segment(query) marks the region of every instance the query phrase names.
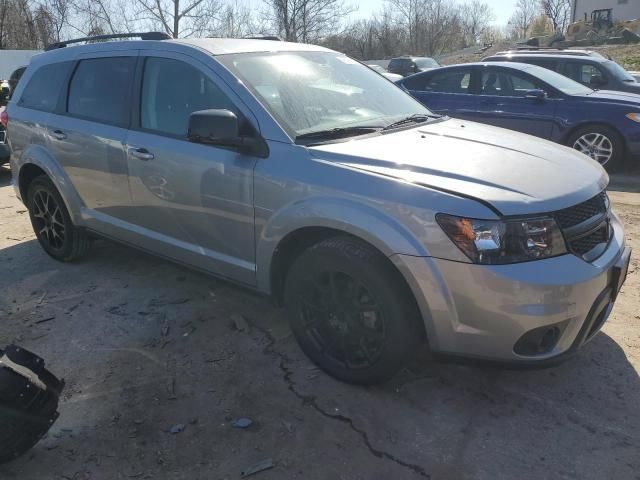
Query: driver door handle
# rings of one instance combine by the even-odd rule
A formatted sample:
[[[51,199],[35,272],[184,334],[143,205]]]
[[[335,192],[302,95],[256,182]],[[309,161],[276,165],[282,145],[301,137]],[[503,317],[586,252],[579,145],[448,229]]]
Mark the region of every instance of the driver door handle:
[[[128,151],[129,155],[140,160],[146,161],[154,159],[154,155],[145,148],[132,146],[128,146]]]

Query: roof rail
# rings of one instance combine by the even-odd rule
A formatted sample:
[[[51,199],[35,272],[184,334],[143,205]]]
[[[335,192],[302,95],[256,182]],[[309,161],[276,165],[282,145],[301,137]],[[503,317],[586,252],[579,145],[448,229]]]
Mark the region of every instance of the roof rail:
[[[116,39],[139,38],[142,40],[163,40],[172,39],[169,35],[163,32],[144,32],[142,33],[133,33],[111,34],[92,36],[52,43],[45,47],[45,51],[48,51],[63,48],[70,44]]]
[[[250,40],[263,40],[280,41],[284,41],[279,36],[273,35],[258,35],[254,36],[251,36],[243,37],[243,39]]]

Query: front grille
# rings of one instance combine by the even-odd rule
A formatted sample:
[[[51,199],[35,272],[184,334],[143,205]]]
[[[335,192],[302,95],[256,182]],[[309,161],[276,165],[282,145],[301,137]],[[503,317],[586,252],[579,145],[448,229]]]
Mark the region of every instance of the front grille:
[[[608,202],[606,192],[604,191],[596,196],[582,203],[572,207],[566,208],[555,213],[556,220],[561,228],[569,228],[577,225],[599,214],[606,212]]]
[[[582,256],[586,254],[602,243],[607,243],[609,239],[609,230],[608,223],[604,223],[603,225],[593,232],[587,235],[570,241],[569,243],[571,251],[578,256]]]
[[[568,249],[577,256],[587,259],[586,255],[599,245],[604,243],[608,243],[610,236],[610,230],[607,212],[608,212],[609,202],[606,192],[604,191],[594,197],[580,204],[556,212],[554,216],[564,235],[567,242]],[[602,223],[594,228],[594,223],[599,221],[593,217],[601,217]],[[594,222],[589,222],[587,221],[594,218]],[[580,225],[584,223],[585,221],[587,225]]]

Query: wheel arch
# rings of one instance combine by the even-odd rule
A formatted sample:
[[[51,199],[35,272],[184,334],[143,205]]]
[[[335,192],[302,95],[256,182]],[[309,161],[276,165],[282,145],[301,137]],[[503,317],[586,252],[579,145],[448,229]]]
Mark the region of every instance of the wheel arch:
[[[282,302],[282,288],[287,271],[298,255],[311,246],[327,238],[340,235],[348,235],[370,246],[382,254],[387,259],[397,253],[419,256],[429,256],[428,251],[410,232],[397,221],[384,212],[369,205],[346,199],[318,197],[290,204],[272,216],[262,230],[257,239],[257,279],[259,289],[272,295],[278,302]],[[390,264],[407,286],[408,291],[414,296],[412,291],[403,275],[394,263],[389,259]]]
[[[46,175],[54,184],[60,194],[71,217],[73,222],[76,223],[80,220],[80,211],[81,201],[68,176],[59,165],[41,145],[33,145],[25,150],[21,157],[13,166],[17,171],[17,189],[24,204],[26,204],[29,185],[37,176]]]
[[[577,131],[590,126],[603,126],[613,130],[619,137],[622,142],[625,149],[627,148],[626,143],[624,136],[618,128],[614,125],[608,122],[604,121],[587,121],[574,125],[565,132],[562,138],[562,142],[566,145],[570,137],[577,132]]]

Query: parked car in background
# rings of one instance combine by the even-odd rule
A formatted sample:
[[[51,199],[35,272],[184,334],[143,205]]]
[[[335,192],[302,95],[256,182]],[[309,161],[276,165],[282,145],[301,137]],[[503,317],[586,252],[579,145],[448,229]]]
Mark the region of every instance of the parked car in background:
[[[490,62],[498,61],[502,62],[506,61],[531,64],[549,69],[566,76],[590,88],[626,92],[640,94],[640,84],[635,77],[614,61],[596,52],[585,50],[543,50],[519,50],[500,52],[484,59],[483,61]]]
[[[398,83],[434,112],[520,131],[569,146],[589,156],[611,171],[621,167],[628,153],[634,161],[640,156],[640,95],[609,91],[596,91],[555,72],[538,66],[511,62],[470,63],[445,67],[408,77]]]
[[[6,129],[4,124],[0,123],[0,166],[5,165],[3,164],[9,163],[11,151],[9,146],[7,142]],[[3,110],[0,114],[0,119],[4,112]]]
[[[19,81],[23,75],[27,67],[26,66],[22,66],[13,71],[8,81],[9,86],[10,90],[10,94],[12,94],[15,90]]]
[[[391,73],[400,75],[404,77],[420,72],[430,70],[430,69],[439,67],[440,65],[435,59],[428,57],[405,57],[394,58],[390,61],[387,69]]]
[[[0,106],[2,106],[6,105],[9,99],[10,95],[10,89],[8,81],[4,80],[0,81]]]
[[[37,239],[50,257],[69,262],[87,253],[92,235],[106,236],[271,295],[286,306],[291,327],[304,352],[324,370],[345,382],[368,383],[383,382],[404,366],[425,342],[435,352],[542,366],[569,357],[598,332],[608,316],[625,277],[630,257],[621,222],[611,210],[605,189],[609,178],[600,165],[575,151],[530,136],[436,115],[403,91],[361,63],[337,52],[307,44],[257,40],[191,39],[98,42],[66,49],[67,42],[33,59],[7,108],[14,189],[27,207]]]
[[[373,65],[368,65],[370,68],[379,73],[388,79],[393,82],[395,82],[402,79],[403,78],[401,75],[390,73],[382,67],[380,65],[372,64]]]

